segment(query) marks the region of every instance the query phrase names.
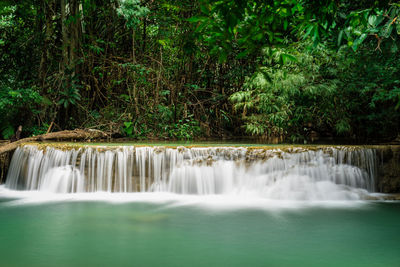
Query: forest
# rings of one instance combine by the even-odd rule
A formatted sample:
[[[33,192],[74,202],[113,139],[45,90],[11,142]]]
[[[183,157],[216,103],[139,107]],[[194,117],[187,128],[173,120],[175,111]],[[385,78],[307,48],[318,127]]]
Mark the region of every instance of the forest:
[[[344,139],[356,142],[385,142],[400,138],[400,1],[300,0],[221,0],[217,1],[161,0],[1,0],[0,5],[0,139],[11,139],[21,125],[23,138],[55,131],[73,129],[99,129],[113,136],[137,139],[164,139],[173,140],[251,138],[272,142],[302,143],[322,139]]]

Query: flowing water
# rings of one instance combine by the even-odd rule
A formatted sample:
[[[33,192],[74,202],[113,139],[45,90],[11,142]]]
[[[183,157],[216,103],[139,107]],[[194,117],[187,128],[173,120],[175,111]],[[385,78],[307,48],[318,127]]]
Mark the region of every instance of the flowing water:
[[[166,192],[188,195],[221,195],[256,196],[270,199],[301,200],[333,200],[360,199],[374,190],[374,180],[376,173],[375,150],[362,148],[328,147],[313,150],[300,148],[284,151],[278,148],[272,149],[258,149],[223,147],[172,148],[158,147],[138,147],[130,146],[107,149],[100,147],[86,147],[64,151],[50,146],[41,149],[36,146],[25,146],[17,149],[12,160],[6,183],[7,188],[19,190],[34,190],[57,193],[108,192]]]
[[[293,148],[199,147],[162,147],[122,146],[114,147],[92,146],[64,148],[31,145],[18,148],[13,157],[5,185],[0,186],[0,265],[9,266],[394,266],[400,266],[400,202],[367,200],[378,195],[374,193],[378,164],[375,149],[356,147],[331,147]]]

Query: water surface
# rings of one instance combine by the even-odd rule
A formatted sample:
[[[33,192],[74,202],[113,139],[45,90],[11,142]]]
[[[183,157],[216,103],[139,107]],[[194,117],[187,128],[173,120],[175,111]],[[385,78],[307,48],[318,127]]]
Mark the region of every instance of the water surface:
[[[118,201],[118,195],[113,202],[100,200],[88,201],[82,199],[56,199],[40,202],[14,198],[0,198],[0,237],[1,265],[6,266],[400,266],[400,202],[323,202],[311,204],[307,202],[288,202],[279,206],[272,203],[268,207],[267,202],[239,205],[233,201],[229,206],[229,199],[217,201],[212,199],[202,201],[198,198],[187,200],[160,199],[156,201],[136,200]]]

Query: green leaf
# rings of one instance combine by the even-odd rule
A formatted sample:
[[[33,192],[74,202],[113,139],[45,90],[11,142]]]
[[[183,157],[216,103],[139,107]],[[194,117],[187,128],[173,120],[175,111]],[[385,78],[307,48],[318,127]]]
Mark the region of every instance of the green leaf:
[[[124,122],[124,126],[127,128],[130,128],[128,127],[132,126],[133,122]]]
[[[43,97],[42,99],[42,103],[45,105],[49,105],[47,106],[52,105],[52,101],[48,98],[47,97]]]
[[[209,11],[205,5],[201,5],[200,8],[202,12],[202,13],[207,14],[209,13]]]
[[[384,26],[383,32],[383,36],[385,36],[385,38],[389,38],[391,34],[394,27],[393,26],[390,21]]]
[[[227,59],[227,52],[223,49],[221,49],[219,54],[218,57],[219,62],[222,63],[226,61]]]
[[[2,131],[3,138],[8,139],[10,139],[14,134],[14,130],[12,126],[11,125],[7,125]]]
[[[249,54],[249,51],[247,50],[245,50],[241,52],[235,57],[238,59],[244,58],[245,57]]]
[[[17,91],[10,91],[8,92],[11,97],[21,97],[21,93]]]
[[[397,45],[394,41],[391,46],[390,50],[393,54],[397,53],[398,49]]]
[[[366,33],[362,33],[364,34],[361,34],[360,38],[359,36],[360,44],[366,39],[368,35]]]
[[[371,15],[368,19],[368,22],[371,26],[375,27],[376,25],[377,17],[375,15]]]
[[[167,47],[167,41],[165,40],[158,40],[158,42],[163,48]]]
[[[303,35],[303,39],[305,39],[310,35],[314,28],[314,26],[312,25],[310,25],[307,30],[304,36]]]
[[[281,54],[282,63],[285,64],[288,62],[296,62],[298,61],[296,57],[292,55],[288,54]]]
[[[352,49],[356,52],[360,44],[362,44],[362,42],[366,39],[367,35],[366,33],[362,33],[364,34],[360,34],[362,35],[354,41],[352,45]]]
[[[350,132],[351,131],[351,127],[347,119],[341,119],[336,123],[335,128],[337,133],[340,134],[345,134]]]
[[[339,33],[338,38],[338,46],[340,46],[343,39],[343,36],[344,32],[342,29]]]

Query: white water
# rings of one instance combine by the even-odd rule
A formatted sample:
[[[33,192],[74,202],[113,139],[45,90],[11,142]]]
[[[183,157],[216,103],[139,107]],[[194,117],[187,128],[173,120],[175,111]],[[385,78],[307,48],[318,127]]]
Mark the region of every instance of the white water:
[[[35,146],[27,146],[16,149],[11,163],[6,182],[7,189],[60,193],[110,192],[151,192],[190,195],[216,195],[245,198],[254,197],[275,200],[356,200],[365,198],[374,188],[374,179],[376,171],[375,151],[371,149],[338,147],[320,149],[316,151],[294,148],[289,152],[284,152],[279,149],[268,150],[224,147],[202,148],[189,148],[139,147],[127,146],[114,148],[96,147],[85,147],[64,151],[48,146],[44,151]]]

